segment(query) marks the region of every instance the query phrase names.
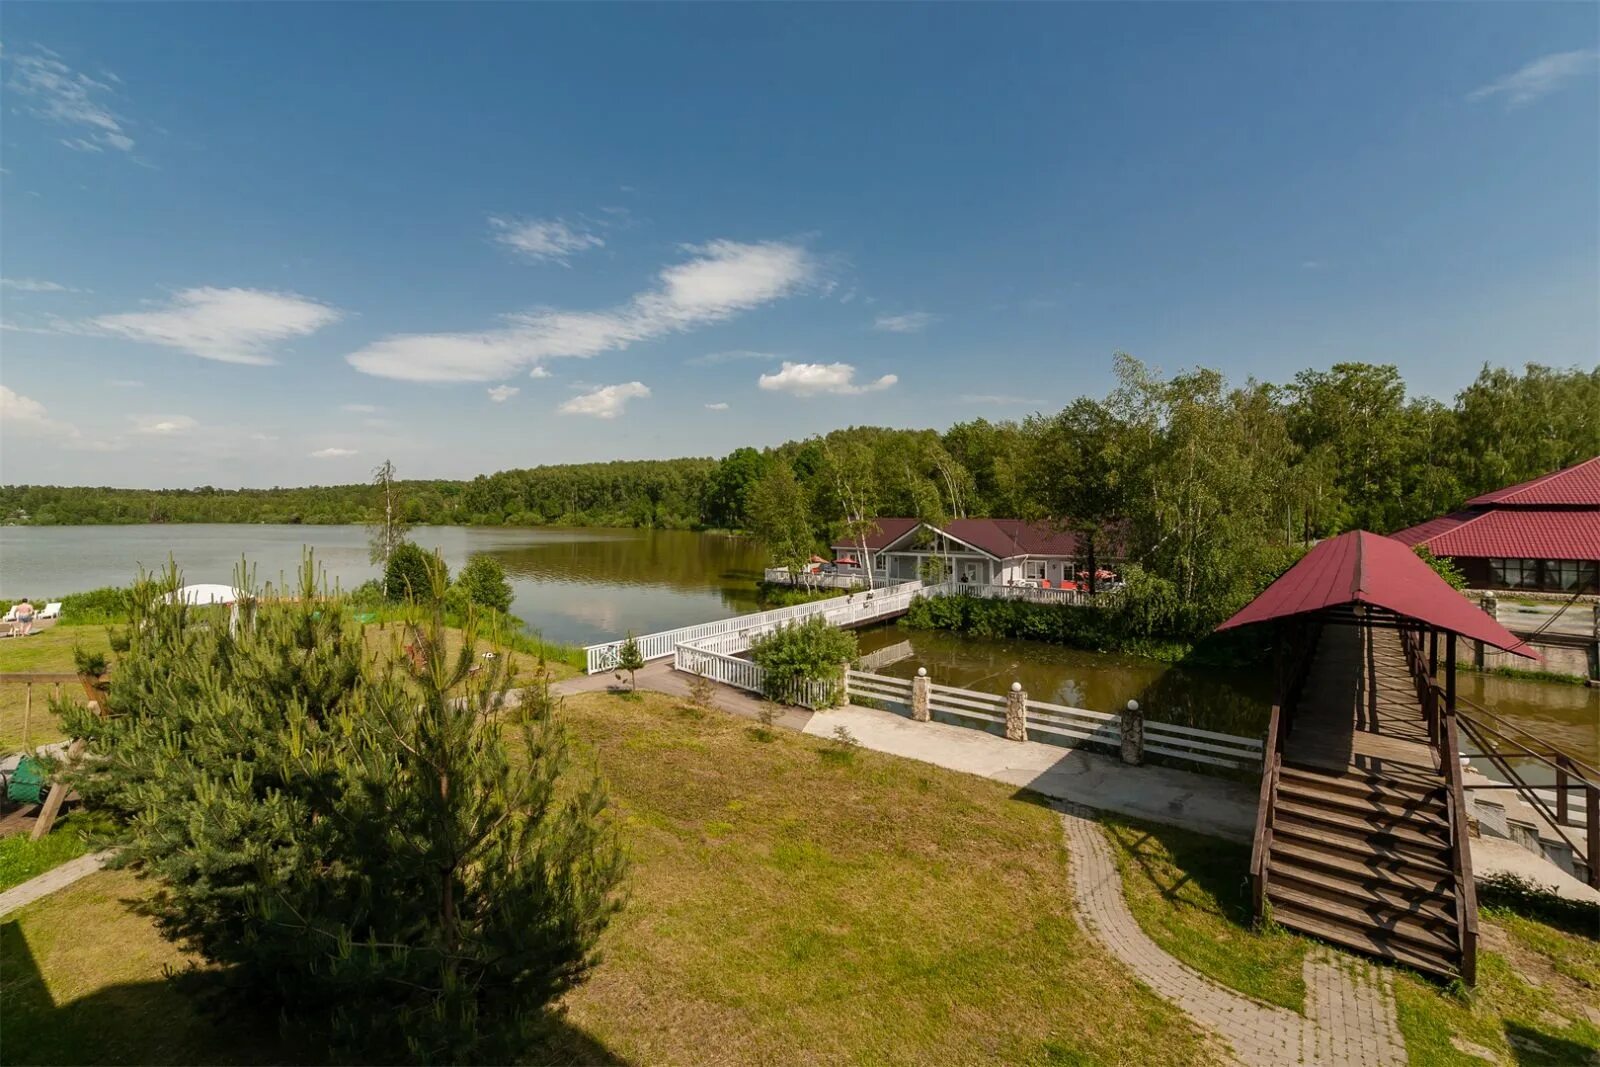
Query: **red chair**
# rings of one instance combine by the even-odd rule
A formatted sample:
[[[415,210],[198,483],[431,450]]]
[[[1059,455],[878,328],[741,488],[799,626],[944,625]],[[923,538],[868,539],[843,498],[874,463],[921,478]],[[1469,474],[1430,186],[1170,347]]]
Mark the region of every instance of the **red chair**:
[[[1040,588],[1045,589],[1051,589],[1052,587],[1050,580],[1046,579],[1040,579]]]

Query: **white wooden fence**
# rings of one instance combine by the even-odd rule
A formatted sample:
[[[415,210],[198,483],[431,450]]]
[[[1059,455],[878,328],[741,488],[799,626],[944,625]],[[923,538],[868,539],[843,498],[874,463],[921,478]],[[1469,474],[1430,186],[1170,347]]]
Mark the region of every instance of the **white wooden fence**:
[[[867,588],[867,580],[861,572],[847,573],[814,573],[797,575],[792,574],[787,567],[764,568],[763,578],[766,583],[825,589],[841,589],[850,590]]]
[[[1114,590],[1102,592],[1091,595],[1083,591],[1016,585],[1003,585],[987,583],[946,582],[936,592],[990,599],[1024,600],[1029,602],[1077,606],[1105,606],[1116,594]]]
[[[903,613],[923,587],[923,583],[914,581],[871,592],[853,594],[685,627],[634,638],[643,658],[648,661],[674,656],[678,644],[699,644],[703,639],[734,635],[745,643],[734,640],[718,649],[724,653],[744,650],[756,638],[785,625],[819,615],[835,626],[854,626]],[[590,646],[585,649],[587,673],[593,674],[615,669],[618,653],[624,642],[619,640]]]
[[[1211,766],[1238,769],[1260,766],[1263,754],[1263,740],[1147,720],[1144,724],[1144,752]],[[1122,715],[1031,700],[1025,701],[1028,739],[1072,748],[1087,743],[1118,749],[1122,739]],[[929,684],[929,712],[960,720],[983,729],[1006,726],[1007,697],[942,685]],[[876,705],[896,705],[911,710],[913,681],[853,669],[846,674],[846,699]]]
[[[674,669],[699,675],[729,686],[766,696],[766,670],[754,662],[712,650],[702,645],[681,644],[674,649]],[[782,702],[815,709],[839,703],[838,683],[803,680],[791,685],[787,692],[780,695]]]

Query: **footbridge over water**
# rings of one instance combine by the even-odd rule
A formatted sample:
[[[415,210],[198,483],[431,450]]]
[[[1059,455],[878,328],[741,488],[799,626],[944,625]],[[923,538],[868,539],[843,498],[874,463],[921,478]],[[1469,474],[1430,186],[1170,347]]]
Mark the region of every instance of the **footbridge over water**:
[[[756,639],[788,625],[818,616],[835,626],[856,627],[903,616],[916,596],[937,594],[947,583],[926,584],[920,581],[910,581],[874,590],[860,591],[831,598],[669,630],[632,638],[647,662],[674,656],[678,645],[703,646],[725,655],[746,651]],[[623,639],[586,647],[586,672],[592,674],[615,670]]]
[[[1363,531],[1324,541],[1221,629],[1256,623],[1275,626],[1279,689],[1268,730],[1250,874],[1255,910],[1286,927],[1446,979],[1475,977],[1477,910],[1468,837],[1472,832],[1463,784],[1462,738],[1466,737],[1565,836],[1590,884],[1600,886],[1593,848],[1600,823],[1600,772],[1481,709],[1462,707],[1456,692],[1456,636],[1536,659],[1523,643],[1451,588],[1401,543]],[[1555,773],[1555,811],[1523,776],[1528,761],[1541,761]]]

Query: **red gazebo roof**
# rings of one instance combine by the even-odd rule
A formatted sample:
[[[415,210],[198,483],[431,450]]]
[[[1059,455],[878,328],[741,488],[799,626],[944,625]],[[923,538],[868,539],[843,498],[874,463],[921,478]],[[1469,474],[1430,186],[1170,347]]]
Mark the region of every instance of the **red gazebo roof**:
[[[1365,531],[1352,531],[1321,542],[1255,599],[1216,629],[1221,630],[1353,604],[1368,605],[1535,660],[1539,657],[1520,640],[1451,587],[1402,542]]]

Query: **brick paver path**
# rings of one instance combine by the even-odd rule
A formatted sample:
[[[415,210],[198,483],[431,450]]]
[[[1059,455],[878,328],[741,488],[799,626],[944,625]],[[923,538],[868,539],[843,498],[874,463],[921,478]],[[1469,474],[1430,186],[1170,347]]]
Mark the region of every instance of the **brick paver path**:
[[[1228,989],[1166,953],[1139,928],[1124,898],[1121,879],[1103,832],[1086,809],[1070,807],[1061,815],[1069,846],[1072,877],[1078,913],[1086,929],[1131,969],[1137,978],[1227,1044],[1238,1061],[1251,1067],[1303,1064],[1321,1067],[1399,1067],[1408,1061],[1395,1019],[1390,977],[1377,968],[1319,947],[1309,953],[1304,965],[1307,1017]]]
[[[112,854],[112,850],[104,850],[68,861],[27,881],[0,893],[0,917],[5,915],[69,885],[102,869]]]

